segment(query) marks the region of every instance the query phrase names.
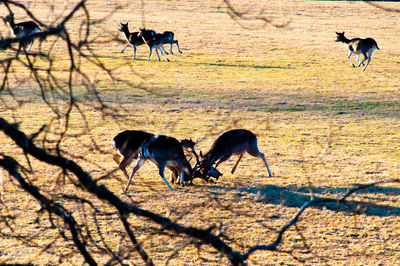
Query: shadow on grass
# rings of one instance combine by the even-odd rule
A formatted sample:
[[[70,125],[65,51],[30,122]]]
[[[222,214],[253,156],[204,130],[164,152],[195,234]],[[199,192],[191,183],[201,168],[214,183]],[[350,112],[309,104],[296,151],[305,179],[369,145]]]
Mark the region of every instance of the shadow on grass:
[[[314,199],[327,199],[334,200],[331,202],[325,202],[318,205],[311,206],[310,208],[322,209],[326,208],[330,210],[341,211],[352,213],[356,212],[371,216],[379,216],[383,217],[388,216],[400,216],[400,207],[378,204],[375,202],[383,200],[381,196],[376,194],[387,195],[400,195],[400,189],[389,187],[382,187],[378,186],[356,191],[353,195],[347,198],[346,205],[342,204],[338,207],[336,200],[339,199],[348,192],[348,188],[325,188],[311,187],[314,194]],[[235,188],[220,186],[209,186],[211,193],[219,194],[219,191],[238,191],[238,197],[242,197],[242,193],[255,194],[258,202],[264,202],[269,204],[282,205],[288,207],[300,208],[305,202],[310,200],[309,187],[292,188],[294,187],[281,187],[273,185],[267,185],[260,188],[253,187],[247,188]],[[351,200],[355,196],[363,199],[357,200]]]
[[[295,69],[292,67],[272,66],[266,66],[254,65],[236,64],[217,63],[210,63],[199,62],[193,64],[198,65],[214,66],[223,67],[227,67],[244,68],[263,69]]]

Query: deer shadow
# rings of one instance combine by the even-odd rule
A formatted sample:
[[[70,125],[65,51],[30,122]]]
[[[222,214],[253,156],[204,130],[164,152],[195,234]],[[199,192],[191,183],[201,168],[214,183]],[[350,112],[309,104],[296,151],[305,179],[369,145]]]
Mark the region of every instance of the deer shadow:
[[[337,200],[341,198],[348,192],[349,188],[321,187],[281,187],[273,185],[266,185],[261,187],[237,188],[227,187],[214,185],[209,187],[212,194],[221,194],[221,191],[237,191],[237,196],[240,198],[245,196],[245,194],[253,194],[257,202],[262,202],[268,204],[282,205],[288,207],[301,208],[304,203],[310,200],[310,189],[312,190],[314,199],[324,200],[328,199],[333,201],[310,206],[310,208],[326,209],[351,213],[361,213],[370,216],[378,216],[382,217],[393,216],[400,216],[400,207],[376,203],[380,201],[388,201],[387,198],[383,200],[381,194],[394,196],[395,195],[400,196],[400,189],[391,187],[372,187],[356,191],[352,194],[357,196],[361,200],[354,200],[354,196],[349,196],[346,201],[346,204],[341,204],[338,206]]]

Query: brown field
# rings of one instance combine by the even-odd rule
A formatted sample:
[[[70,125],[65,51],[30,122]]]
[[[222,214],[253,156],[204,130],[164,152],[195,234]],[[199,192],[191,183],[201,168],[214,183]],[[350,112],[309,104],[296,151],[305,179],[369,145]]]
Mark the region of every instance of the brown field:
[[[126,116],[120,119],[103,118],[90,93],[77,86],[75,95],[84,105],[91,132],[73,137],[85,131],[81,117],[75,112],[72,116],[68,134],[61,146],[64,150],[82,159],[75,158],[95,179],[116,168],[112,155],[111,138],[124,129],[138,129],[174,136],[179,139],[188,137],[199,141],[198,149],[206,152],[217,135],[231,128],[245,128],[257,133],[260,151],[265,154],[273,173],[270,179],[262,160],[245,156],[234,175],[230,174],[234,159],[225,162],[218,168],[224,175],[215,183],[206,183],[196,180],[194,185],[170,191],[159,176],[155,166],[149,162],[140,170],[126,195],[122,191],[126,181],[121,172],[117,172],[101,182],[122,199],[142,208],[170,218],[178,223],[204,228],[220,223],[227,244],[237,251],[245,252],[252,246],[272,243],[278,230],[296,214],[303,203],[311,197],[338,198],[355,185],[397,178],[400,171],[399,129],[400,125],[400,37],[399,13],[385,11],[361,2],[317,1],[248,1],[245,6],[239,0],[231,3],[240,10],[256,11],[265,8],[263,14],[278,24],[291,21],[286,28],[278,28],[268,25],[259,29],[250,30],[242,27],[228,16],[223,1],[145,1],[144,10],[139,2],[90,0],[87,4],[92,19],[103,18],[114,6],[123,5],[102,23],[93,26],[92,34],[100,40],[92,48],[104,65],[112,69],[115,76],[131,83],[112,82],[106,74],[88,63],[82,63],[82,69],[93,78],[104,102]],[[361,203],[358,214],[346,208],[314,207],[306,210],[295,227],[287,231],[278,252],[258,251],[246,261],[250,265],[283,264],[307,264],[394,265],[400,260],[400,184],[386,183],[382,186],[356,192],[348,201]],[[72,244],[59,237],[63,221],[53,217],[56,228],[52,228],[47,214],[37,215],[40,206],[3,172],[4,184],[3,202],[0,206],[0,217],[11,214],[17,218],[12,223],[13,233],[4,223],[0,223],[0,263],[69,264],[80,265],[85,261]],[[35,172],[30,178],[32,182],[74,214],[76,219],[94,226],[87,229],[97,236],[93,217],[84,215],[86,206],[64,199],[61,195],[72,194],[91,199],[99,211],[97,222],[107,245],[115,251],[132,252],[128,264],[144,264],[123,235],[123,228],[114,209],[73,185],[73,175],[63,183],[60,170],[31,159]],[[156,265],[228,265],[229,261],[205,244],[199,250],[196,242],[181,236],[171,237],[158,233],[159,226],[147,220],[133,216],[129,219],[137,237]],[[14,90],[15,98],[2,91],[1,118],[20,123],[20,128],[30,135],[55,116],[40,99],[40,91],[20,65],[15,65],[11,71],[21,78],[8,86]],[[147,62],[148,47],[138,46],[137,60],[133,62],[133,47],[120,54],[125,42],[105,42],[115,35],[124,38],[117,30],[120,22],[129,21],[130,30],[141,27],[143,17],[146,27],[160,31],[173,30],[184,54],[167,55],[172,62],[158,61],[154,52],[151,62]],[[379,46],[366,70],[350,67],[345,46],[336,42],[335,31],[345,31],[348,37],[373,37]],[[17,146],[2,134],[2,153],[26,161]],[[31,0],[28,5],[34,16],[53,13],[48,2]],[[59,58],[57,62],[62,70],[68,59],[65,47],[55,45]],[[110,257],[94,253],[94,258],[101,264],[107,263]],[[400,9],[400,2],[379,3],[384,7]],[[51,2],[57,7],[54,12],[66,15],[70,10]],[[261,26],[260,21],[241,21],[247,27]],[[61,122],[50,129],[49,138],[63,126]],[[68,27],[74,32],[81,18],[77,17]],[[1,60],[11,55],[12,51],[0,51]],[[23,20],[25,14],[16,12],[16,19]],[[92,139],[96,142],[101,151],[93,149]],[[2,23],[0,29],[4,37],[7,30]],[[50,252],[42,247],[50,244],[54,249]],[[8,11],[1,5],[1,17]],[[27,101],[19,107],[16,100]],[[15,233],[19,238],[6,237]],[[36,42],[31,50],[39,49]],[[101,243],[100,237],[94,236],[95,240]]]

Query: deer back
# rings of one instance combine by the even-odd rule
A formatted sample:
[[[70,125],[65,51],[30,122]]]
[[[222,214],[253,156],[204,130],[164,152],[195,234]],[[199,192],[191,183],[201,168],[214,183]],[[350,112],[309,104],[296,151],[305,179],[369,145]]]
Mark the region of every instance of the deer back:
[[[191,176],[192,168],[185,156],[181,143],[175,138],[163,135],[158,136],[154,137],[144,145],[142,147],[141,151],[141,156],[152,161],[157,164],[161,161],[168,165],[168,162],[173,163],[168,166],[175,167],[174,163],[182,167],[189,176]]]
[[[229,156],[237,154],[242,154],[248,150],[250,146],[256,144],[257,142],[256,136],[250,131],[245,129],[235,129],[223,133],[215,140],[210,150],[204,157],[206,158],[208,157],[211,164],[212,164],[220,158],[225,155],[229,155]]]
[[[129,156],[134,153],[138,153],[139,147],[151,139],[154,135],[150,133],[142,131],[134,130],[126,130],[116,135],[113,139],[113,146],[123,157]],[[135,158],[137,157],[136,155]]]

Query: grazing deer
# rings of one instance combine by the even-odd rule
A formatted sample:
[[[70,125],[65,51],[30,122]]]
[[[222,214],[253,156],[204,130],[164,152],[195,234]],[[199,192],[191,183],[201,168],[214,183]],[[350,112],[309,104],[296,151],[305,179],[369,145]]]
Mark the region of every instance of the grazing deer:
[[[177,46],[179,52],[182,53],[180,49],[179,50],[179,45],[177,40],[174,40],[174,33],[169,31],[167,31],[163,33],[159,33],[153,34],[144,28],[141,28],[139,34],[148,45],[150,49],[148,60],[149,63],[151,57],[152,51],[155,47],[158,58],[158,61],[160,61],[160,57],[158,51],[160,50],[161,54],[168,62],[169,60],[164,54],[162,50],[162,45],[165,44],[171,44],[170,50],[171,54],[173,54],[172,49],[174,42]]]
[[[8,15],[2,20],[8,25],[12,34],[13,35],[18,38],[24,37],[28,37],[34,33],[40,31],[40,27],[34,22],[32,21],[28,21],[22,22],[15,24],[14,18],[14,14],[12,13]],[[30,45],[27,51],[27,53],[29,52],[33,44],[34,40],[35,39],[31,38],[29,40]]]
[[[370,38],[364,38],[366,39],[358,38],[348,39],[344,36],[344,32],[340,33],[336,32],[337,36],[336,42],[343,42],[347,47],[349,52],[348,54],[348,58],[352,66],[355,67],[355,66],[351,60],[351,55],[353,54],[357,55],[357,62],[359,63],[357,67],[361,67],[361,64],[364,65],[365,60],[368,60],[363,70],[364,72],[371,60],[372,53],[377,49],[379,50],[377,43],[374,39]],[[360,54],[363,54],[364,58],[360,63],[359,58]]]
[[[177,174],[181,177],[177,180],[183,186],[185,185],[184,176],[192,177],[192,168],[185,156],[181,143],[175,138],[162,135],[159,135],[152,138],[140,147],[139,151],[140,155],[140,158],[137,164],[133,170],[131,175],[125,188],[125,192],[127,191],[132,178],[135,174],[142,166],[146,160],[149,160],[156,164],[159,170],[160,175],[170,189],[173,190],[172,186],[168,182],[165,178],[164,171],[166,167],[172,169],[173,175]]]
[[[272,175],[266,159],[263,153],[260,152],[257,145],[257,138],[251,131],[243,129],[235,129],[223,133],[215,140],[210,150],[203,156],[203,160],[201,161],[199,166],[199,170],[196,171],[195,176],[199,174],[203,176],[207,175],[213,165],[216,163],[215,167],[228,159],[233,155],[239,155],[238,161],[235,164],[231,172],[233,174],[237,167],[245,152],[246,152],[255,157],[260,157],[264,162],[266,167],[267,167],[270,178]]]

